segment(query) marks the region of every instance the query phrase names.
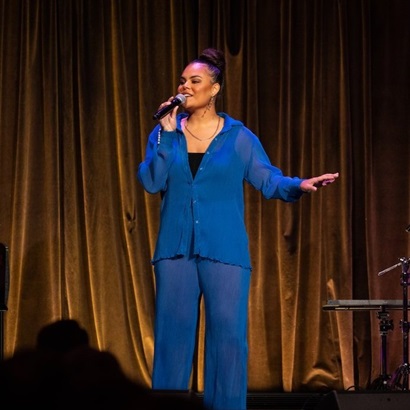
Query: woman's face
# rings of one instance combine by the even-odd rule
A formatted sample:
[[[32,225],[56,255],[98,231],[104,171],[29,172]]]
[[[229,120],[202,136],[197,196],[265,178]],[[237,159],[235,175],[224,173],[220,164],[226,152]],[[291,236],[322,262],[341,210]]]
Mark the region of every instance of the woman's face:
[[[184,70],[180,78],[180,83],[178,87],[178,93],[182,93],[187,97],[186,101],[183,105],[186,110],[193,110],[206,107],[210,101],[211,97],[216,95],[220,88],[219,84],[213,83],[207,65],[201,63],[195,62],[188,65]]]

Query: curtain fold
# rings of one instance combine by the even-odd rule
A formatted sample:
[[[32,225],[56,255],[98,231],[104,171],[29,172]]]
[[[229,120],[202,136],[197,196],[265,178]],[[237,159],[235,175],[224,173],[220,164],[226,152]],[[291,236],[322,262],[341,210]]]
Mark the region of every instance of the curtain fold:
[[[224,50],[227,61],[226,86],[220,108],[244,122],[261,140],[272,161],[288,175],[306,177],[337,171],[342,175],[334,185],[291,204],[266,200],[252,188],[245,186],[246,216],[253,265],[249,311],[249,390],[310,391],[366,387],[380,375],[380,323],[376,311],[324,311],[322,307],[330,299],[402,299],[401,267],[378,277],[378,272],[409,256],[410,180],[409,141],[410,3],[405,0],[276,0],[238,1],[129,0],[113,1],[59,0],[0,0],[0,239],[10,250],[10,289],[5,320],[5,355],[35,344],[37,333],[43,325],[60,318],[75,318],[88,330],[92,345],[115,353],[127,374],[143,385],[150,385],[153,350],[154,282],[151,261],[158,225],[160,197],[145,193],[135,177],[138,165],[143,158],[147,136],[155,124],[151,117],[162,101],[175,94],[182,68],[204,48],[212,46]],[[401,310],[389,312],[395,327],[388,334],[388,371],[390,375],[402,362]],[[203,390],[203,321],[202,317],[192,378],[193,389]]]

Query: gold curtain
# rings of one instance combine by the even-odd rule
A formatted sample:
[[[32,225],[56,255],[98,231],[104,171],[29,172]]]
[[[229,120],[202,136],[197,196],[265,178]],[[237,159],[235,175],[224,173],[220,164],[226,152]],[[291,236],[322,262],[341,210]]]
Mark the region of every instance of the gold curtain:
[[[410,2],[403,0],[0,0],[0,239],[10,250],[10,284],[4,330],[5,357],[34,344],[40,327],[59,318],[75,318],[88,330],[93,346],[113,352],[131,377],[149,387],[153,352],[154,287],[151,261],[158,224],[160,197],[146,194],[136,180],[136,169],[143,158],[147,137],[154,124],[151,116],[160,103],[176,92],[179,75],[186,63],[209,45],[224,50],[227,60],[227,82],[221,109],[241,120],[260,137],[272,161],[287,174],[305,177],[340,171],[338,182],[293,204],[264,200],[259,193],[246,187],[246,215],[253,266],[249,318],[249,390],[300,391],[365,387],[380,374],[380,330],[375,312],[327,312],[321,308],[328,299],[402,299],[400,267],[380,277],[376,273],[409,256],[409,234],[404,231],[410,220],[409,178],[410,46]],[[388,373],[392,373],[402,362],[401,311],[393,311],[390,316],[396,326],[388,335]],[[202,337],[193,375],[193,387],[202,390]]]

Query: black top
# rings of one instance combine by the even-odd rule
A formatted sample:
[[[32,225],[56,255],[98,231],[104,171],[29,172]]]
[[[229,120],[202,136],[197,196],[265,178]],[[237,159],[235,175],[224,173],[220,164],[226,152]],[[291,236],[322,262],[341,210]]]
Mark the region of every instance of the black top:
[[[204,153],[188,153],[190,167],[193,178],[195,178],[196,173],[198,169],[204,155]]]

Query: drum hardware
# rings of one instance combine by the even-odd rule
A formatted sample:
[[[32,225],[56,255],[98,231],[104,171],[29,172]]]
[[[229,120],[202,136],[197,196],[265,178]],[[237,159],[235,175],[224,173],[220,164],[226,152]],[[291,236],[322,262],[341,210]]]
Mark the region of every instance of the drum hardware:
[[[400,326],[402,331],[403,357],[402,364],[397,368],[388,382],[388,384],[391,390],[396,390],[409,391],[409,333],[408,310],[408,289],[409,281],[408,274],[410,258],[401,257],[398,264],[379,272],[379,276],[399,266],[402,266],[401,277],[401,282],[403,297],[402,319],[400,322]]]

